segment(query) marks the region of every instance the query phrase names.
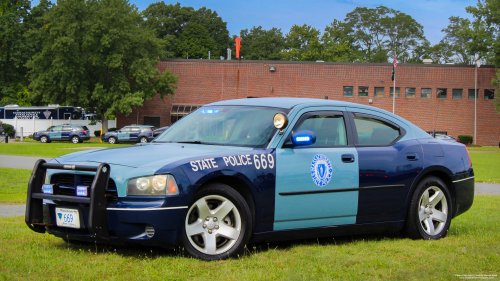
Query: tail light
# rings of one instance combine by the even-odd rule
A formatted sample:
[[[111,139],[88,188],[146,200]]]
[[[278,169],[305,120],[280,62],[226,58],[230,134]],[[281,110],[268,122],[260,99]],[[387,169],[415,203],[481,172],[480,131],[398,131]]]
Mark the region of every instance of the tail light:
[[[82,132],[85,136],[87,134],[86,131],[82,131]]]
[[[472,167],[472,163],[469,152],[466,146],[464,144],[464,147],[467,153],[470,165],[470,167]]]
[[[459,142],[458,138],[457,140],[456,138],[456,142]]]

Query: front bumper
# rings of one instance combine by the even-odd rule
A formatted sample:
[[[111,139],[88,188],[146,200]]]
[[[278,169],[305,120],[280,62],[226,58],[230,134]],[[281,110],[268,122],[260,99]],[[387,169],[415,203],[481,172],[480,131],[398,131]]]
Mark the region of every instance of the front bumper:
[[[47,232],[63,239],[109,243],[116,244],[137,244],[155,246],[172,247],[180,243],[183,223],[187,210],[187,206],[166,206],[165,198],[118,198],[118,201],[108,201],[106,194],[109,180],[110,168],[109,164],[103,163],[98,166],[68,165],[47,163],[43,160],[39,160],[36,164],[31,176],[28,187],[27,203],[25,221],[29,228],[40,233]],[[55,195],[45,194],[41,192],[47,169],[69,169],[79,171],[94,171],[96,174],[92,183],[89,197],[81,197],[66,195]],[[80,229],[57,226],[57,220],[56,207],[79,210],[80,218]],[[146,227],[154,227],[154,236],[150,231],[146,234]]]

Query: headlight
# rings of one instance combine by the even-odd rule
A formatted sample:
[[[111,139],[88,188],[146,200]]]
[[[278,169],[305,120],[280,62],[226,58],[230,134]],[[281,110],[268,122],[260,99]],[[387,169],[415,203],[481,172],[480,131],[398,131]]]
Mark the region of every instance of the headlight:
[[[179,194],[178,189],[175,179],[172,175],[157,175],[155,176],[143,177],[132,179],[128,182],[127,189],[127,196],[170,196]]]

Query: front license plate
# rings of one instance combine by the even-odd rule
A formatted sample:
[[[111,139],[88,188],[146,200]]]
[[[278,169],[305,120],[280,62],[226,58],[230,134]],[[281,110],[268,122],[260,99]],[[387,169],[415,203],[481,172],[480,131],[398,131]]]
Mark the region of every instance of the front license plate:
[[[57,208],[56,209],[56,216],[57,226],[63,227],[76,228],[80,229],[80,220],[79,211],[75,209]]]

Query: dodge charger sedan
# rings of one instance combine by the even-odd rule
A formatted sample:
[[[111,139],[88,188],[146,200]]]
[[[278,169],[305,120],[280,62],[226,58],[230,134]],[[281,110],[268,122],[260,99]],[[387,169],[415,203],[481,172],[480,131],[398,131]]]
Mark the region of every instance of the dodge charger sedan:
[[[25,221],[29,228],[37,232],[48,233],[66,240],[171,247],[181,244],[190,255],[205,260],[223,259],[237,256],[248,243],[255,242],[387,231],[399,231],[413,239],[435,240],[445,237],[453,218],[467,211],[472,206],[474,195],[474,174],[470,158],[464,145],[437,140],[405,119],[381,109],[353,103],[327,100],[288,98],[257,98],[223,101],[205,105],[177,122],[166,132],[150,143],[93,151],[83,151],[62,156],[47,162],[40,160],[36,163],[29,183]]]

